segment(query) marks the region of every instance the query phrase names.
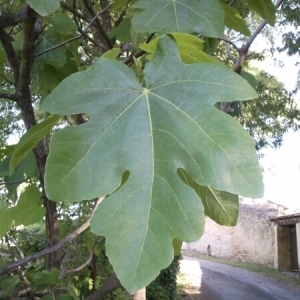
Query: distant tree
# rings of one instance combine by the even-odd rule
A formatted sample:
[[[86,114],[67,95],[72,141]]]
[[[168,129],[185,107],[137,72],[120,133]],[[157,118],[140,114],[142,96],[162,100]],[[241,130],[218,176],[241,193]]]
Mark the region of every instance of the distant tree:
[[[294,98],[294,93],[287,91],[282,83],[278,81],[275,77],[263,71],[258,71],[254,73],[256,81],[256,89],[259,96],[258,101],[252,102],[243,102],[243,112],[239,119],[241,123],[255,140],[256,149],[260,150],[265,147],[281,147],[283,140],[283,135],[290,129],[297,131],[299,130],[300,120],[300,112]]]

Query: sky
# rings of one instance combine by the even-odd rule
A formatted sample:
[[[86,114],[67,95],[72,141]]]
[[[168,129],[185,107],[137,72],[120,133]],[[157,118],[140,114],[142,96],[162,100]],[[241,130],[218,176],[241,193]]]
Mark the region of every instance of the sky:
[[[260,160],[260,162],[264,170],[263,174],[264,178],[265,190],[264,198],[280,204],[294,210],[300,209],[300,132],[294,132],[291,131],[283,136],[283,145],[278,149],[273,149],[271,148],[263,150],[264,158]],[[296,87],[297,75],[299,68],[295,66],[296,57],[289,57],[282,53],[275,55],[275,58],[279,59],[284,62],[284,66],[281,68],[274,63],[274,58],[269,58],[261,63],[257,64],[258,68],[264,69],[269,73],[275,76],[280,81],[284,83],[286,89],[291,91]],[[266,47],[265,40],[261,39],[256,41],[256,45],[253,46],[257,49]],[[300,108],[300,94],[296,98]]]
[[[264,169],[263,176],[264,174],[265,193],[264,198],[285,206],[293,210],[300,209],[300,136],[300,132],[294,133],[290,132],[284,136],[284,142],[282,147],[278,150],[272,149],[267,149],[263,151],[265,155],[261,162]]]

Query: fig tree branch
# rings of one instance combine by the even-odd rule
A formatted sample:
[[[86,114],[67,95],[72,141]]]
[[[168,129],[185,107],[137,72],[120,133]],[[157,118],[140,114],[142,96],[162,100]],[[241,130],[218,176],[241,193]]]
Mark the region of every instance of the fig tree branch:
[[[29,262],[45,255],[52,252],[56,251],[62,247],[62,246],[76,238],[79,235],[87,229],[90,225],[91,220],[95,211],[100,203],[104,198],[105,197],[100,197],[97,201],[89,219],[73,232],[70,234],[53,246],[42,250],[32,255],[23,258],[19,260],[6,265],[6,266],[0,268],[0,276],[1,276],[5,274],[18,267],[25,265]]]
[[[67,4],[66,2],[62,1],[61,0],[60,4],[62,8],[70,12],[75,16],[87,22],[88,24],[88,20],[87,16],[81,13],[80,13]]]
[[[13,94],[4,93],[0,93],[0,98],[4,99],[8,99],[14,101],[16,101],[16,96]]]
[[[120,282],[116,276],[114,272],[103,284],[99,289],[92,294],[85,298],[85,300],[99,300],[104,299],[105,296],[109,293],[117,289],[117,288],[121,288],[122,286]]]
[[[140,57],[146,53],[144,50],[138,49],[137,51],[129,56],[123,60],[123,63],[126,65],[130,65],[132,64],[134,59],[133,57],[138,58]],[[155,33],[153,33],[147,38],[146,43],[146,44],[150,42],[153,37],[154,37]]]
[[[86,267],[91,261],[93,257],[94,253],[94,250],[99,240],[99,237],[97,237],[94,241],[93,245],[88,258],[83,264],[75,268],[71,269],[65,271],[66,274],[78,272],[79,271]],[[60,278],[62,278],[61,276]]]
[[[236,59],[232,59],[235,63],[234,72],[238,74],[240,74],[243,66],[248,57],[248,52],[250,47],[256,38],[267,24],[267,20],[263,20],[256,30],[254,32],[246,42],[241,48],[233,47],[238,51],[239,55],[240,56]],[[225,112],[226,113],[231,113],[234,111],[233,110],[230,105],[230,102],[223,102],[221,105],[221,110]],[[282,4],[283,0],[277,0],[276,4],[275,2],[275,7],[277,8]],[[227,51],[229,55],[231,51],[228,51],[228,47],[227,46]],[[231,43],[230,43],[232,46],[235,44]],[[229,43],[229,41],[225,42]],[[230,54],[229,56],[231,59]]]
[[[29,17],[27,13],[27,8],[25,4],[20,10],[19,12],[13,14],[9,14],[5,13],[1,15],[0,16],[0,27],[1,29],[16,25],[23,22],[27,21]]]
[[[44,50],[34,55],[34,57],[38,57],[46,53],[54,50],[69,43],[78,39],[82,38],[83,36],[87,31],[95,20],[111,6],[111,4],[109,4],[109,5],[97,13],[93,18],[82,32],[82,33],[65,41],[54,46]],[[106,51],[107,50],[104,46],[97,43],[97,46],[101,47],[102,49]]]
[[[246,42],[242,49],[244,49],[244,51],[248,50],[255,39],[261,32],[266,25],[267,25],[267,21],[265,20],[263,20],[259,26],[254,32],[251,36]],[[284,0],[277,0],[277,2],[275,4],[276,9],[282,4]]]
[[[6,59],[8,65],[11,69],[13,73],[14,79],[14,84],[15,88],[18,84],[19,78],[19,69],[20,63],[12,44],[12,39],[10,35],[2,28],[0,28],[0,41],[3,47],[6,58]]]

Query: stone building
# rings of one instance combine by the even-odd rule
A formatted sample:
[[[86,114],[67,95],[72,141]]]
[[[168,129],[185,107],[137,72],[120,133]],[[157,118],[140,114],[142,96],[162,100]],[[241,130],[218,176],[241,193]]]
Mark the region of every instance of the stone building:
[[[274,242],[275,240],[274,248],[275,252],[274,261],[274,268],[281,270],[287,270],[298,271],[300,276],[300,213],[295,214],[291,214],[283,216],[274,217],[269,220],[274,224]]]
[[[274,223],[269,220],[287,214],[287,208],[264,199],[250,199],[240,198],[240,210],[237,225],[233,227],[221,226],[207,217],[204,234],[199,241],[187,244],[183,243],[183,249],[195,250],[206,255],[208,245],[210,245],[211,256],[223,257],[243,261],[247,261],[265,265],[272,267],[274,266],[276,251],[275,252],[276,239]]]

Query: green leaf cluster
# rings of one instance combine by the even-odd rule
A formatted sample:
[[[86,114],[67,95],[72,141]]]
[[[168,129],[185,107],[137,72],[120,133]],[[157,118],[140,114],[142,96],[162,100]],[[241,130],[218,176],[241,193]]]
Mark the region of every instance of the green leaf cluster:
[[[213,64],[199,64],[185,65],[181,62],[175,41],[170,37],[166,36],[159,40],[153,59],[148,63],[144,71],[145,87],[141,86],[134,74],[121,63],[105,59],[96,62],[92,68],[82,73],[75,74],[63,81],[43,102],[42,109],[54,114],[77,114],[83,111],[91,116],[87,123],[78,127],[64,129],[54,135],[51,142],[51,150],[47,165],[46,176],[46,187],[49,198],[58,201],[79,201],[103,195],[113,194],[101,203],[93,218],[91,226],[93,232],[107,237],[106,248],[115,270],[127,290],[133,291],[141,287],[160,270],[156,265],[150,264],[149,257],[159,257],[158,265],[167,266],[173,257],[172,238],[176,237],[182,240],[191,241],[198,239],[203,231],[203,207],[196,194],[185,186],[177,175],[177,168],[183,168],[199,184],[211,186],[220,190],[257,197],[262,193],[261,176],[251,139],[231,117],[227,116],[214,107],[215,102],[237,99],[244,100],[257,97],[252,89],[243,79],[221,66]],[[129,178],[119,190],[121,176],[126,171],[130,172]],[[122,252],[132,264],[132,268],[123,268]],[[148,276],[141,281],[144,263],[148,266]],[[185,91],[194,91],[187,95]],[[172,206],[172,215],[168,210]],[[140,243],[136,243],[139,236]]]
[[[26,189],[21,195],[16,205],[8,209],[4,208],[0,209],[1,224],[0,225],[0,237],[4,236],[6,232],[10,229],[12,225],[17,226],[22,225],[26,226],[27,225],[33,224],[41,221],[44,216],[45,212],[45,208],[40,205],[42,205],[41,200],[41,195],[39,189],[34,185],[29,185]]]

